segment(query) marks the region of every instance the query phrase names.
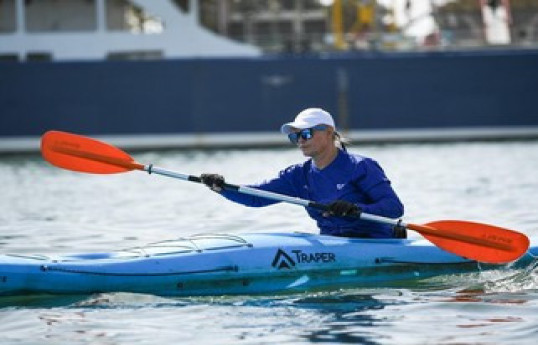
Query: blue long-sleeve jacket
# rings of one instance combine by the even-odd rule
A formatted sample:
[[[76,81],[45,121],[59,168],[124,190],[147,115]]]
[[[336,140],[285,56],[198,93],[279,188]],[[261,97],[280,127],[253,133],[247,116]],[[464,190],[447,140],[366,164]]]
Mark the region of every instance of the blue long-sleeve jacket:
[[[303,163],[291,166],[281,171],[277,177],[259,184],[248,186],[251,187],[326,204],[339,200],[346,200],[359,206],[363,212],[391,218],[397,218],[403,216],[403,206],[398,197],[392,188],[390,182],[377,162],[369,158],[351,154],[345,151],[339,150],[337,157],[330,165],[320,170],[309,159]],[[319,209],[307,208],[308,214],[316,221],[321,233],[326,235],[357,237],[388,238],[393,237],[392,226],[345,217],[324,217]],[[234,191],[224,190],[221,194],[228,199],[247,206],[256,207],[262,207],[279,202],[263,198],[244,194]]]

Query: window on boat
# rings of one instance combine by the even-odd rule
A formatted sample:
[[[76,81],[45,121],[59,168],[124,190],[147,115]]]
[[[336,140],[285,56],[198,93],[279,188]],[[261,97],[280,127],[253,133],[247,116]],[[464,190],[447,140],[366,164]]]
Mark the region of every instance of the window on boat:
[[[117,31],[125,31],[137,34],[158,34],[164,31],[164,21],[155,15],[127,0],[103,0],[105,8],[101,9],[96,0],[25,0],[22,11],[25,30],[30,33],[53,32],[75,32],[96,31],[98,27],[98,22],[102,15],[108,30]],[[0,33],[16,32],[17,28],[17,19],[16,0],[0,0]]]
[[[107,54],[107,59],[110,60],[158,60],[162,59],[164,55],[162,51],[158,50],[153,51],[152,49],[148,51],[139,51],[117,52],[111,52]]]
[[[15,4],[15,0],[5,0],[0,2],[0,33],[11,33],[16,31],[16,19]]]
[[[163,32],[164,28],[164,22],[159,18],[149,13],[142,8],[137,6],[126,0],[108,0],[106,3],[106,19],[107,29],[114,31],[127,31],[138,34],[158,34]]]
[[[26,61],[43,62],[47,62],[52,61],[52,57],[51,53],[43,52],[28,52],[26,56]]]
[[[19,60],[19,58],[17,54],[0,54],[0,62],[18,62]]]
[[[31,1],[27,0],[25,3],[25,8],[24,12],[25,16],[26,31],[31,33],[44,32],[63,32],[92,31],[97,29],[97,24],[96,1],[48,0]]]

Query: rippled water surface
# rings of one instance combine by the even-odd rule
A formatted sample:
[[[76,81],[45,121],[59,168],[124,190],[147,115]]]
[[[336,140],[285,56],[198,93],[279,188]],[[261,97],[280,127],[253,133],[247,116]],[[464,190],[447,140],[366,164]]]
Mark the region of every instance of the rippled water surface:
[[[346,343],[381,344],[535,344],[538,337],[538,268],[532,266],[523,271],[499,270],[460,276],[445,276],[404,288],[356,289],[274,296],[257,296],[170,298],[123,293],[86,296],[0,298],[0,344],[265,344]],[[115,175],[89,175],[70,172],[52,167],[37,157],[0,157],[1,196],[0,201],[0,253],[42,253],[107,251],[204,232],[308,231],[316,232],[315,225],[298,206],[281,204],[261,209],[252,209],[231,203],[197,184],[137,172]],[[406,220],[418,223],[444,219],[460,219],[489,223],[518,230],[530,236],[538,236],[538,142],[415,144],[353,147],[351,151],[371,156],[380,162],[406,206]],[[138,161],[193,175],[208,172],[221,172],[232,183],[249,183],[273,176],[281,168],[303,159],[297,150],[279,150],[152,152],[134,154]]]

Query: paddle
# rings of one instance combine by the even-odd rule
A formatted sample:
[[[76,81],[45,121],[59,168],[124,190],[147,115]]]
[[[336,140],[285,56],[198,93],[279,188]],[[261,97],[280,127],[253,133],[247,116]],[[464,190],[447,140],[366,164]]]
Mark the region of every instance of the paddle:
[[[424,225],[405,223],[401,221],[370,214],[362,213],[359,217],[364,220],[387,224],[394,226],[401,226],[420,233],[435,245],[447,251],[464,257],[482,262],[499,264],[514,261],[525,253],[529,246],[529,240],[525,235],[515,231],[491,225],[464,221],[448,220],[432,222]],[[41,145],[42,154],[45,160],[58,167],[74,171],[98,174],[108,174],[139,170],[193,182],[201,183],[200,177],[178,173],[148,165],[144,165],[137,162],[125,152],[111,145],[87,137],[59,131],[49,131],[43,135]],[[311,201],[248,187],[230,184],[226,183],[223,188],[237,192],[322,210],[328,210],[326,205]]]

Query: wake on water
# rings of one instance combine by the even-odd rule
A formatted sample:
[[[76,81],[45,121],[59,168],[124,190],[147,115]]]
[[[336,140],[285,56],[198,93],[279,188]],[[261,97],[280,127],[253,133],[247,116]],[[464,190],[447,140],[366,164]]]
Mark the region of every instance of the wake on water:
[[[509,292],[538,291],[538,258],[535,257],[532,263],[527,268],[515,270],[498,270],[481,272],[481,277],[483,280],[482,284],[486,292]]]

